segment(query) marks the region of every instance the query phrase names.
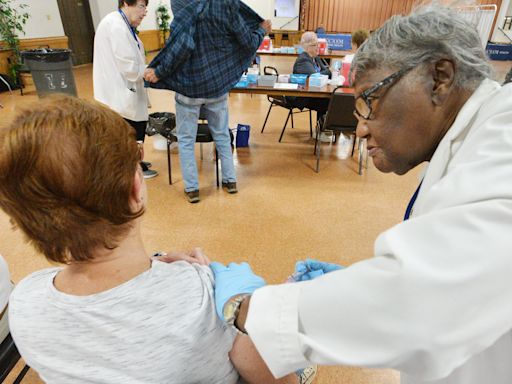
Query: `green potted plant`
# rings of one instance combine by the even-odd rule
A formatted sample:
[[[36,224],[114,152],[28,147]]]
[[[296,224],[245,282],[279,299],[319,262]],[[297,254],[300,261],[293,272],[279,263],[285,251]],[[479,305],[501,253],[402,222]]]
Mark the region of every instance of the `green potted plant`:
[[[9,68],[9,74],[17,86],[19,86],[20,53],[18,33],[25,33],[23,28],[30,15],[23,10],[28,7],[27,4],[20,4],[15,6],[13,0],[0,0],[0,39],[4,41],[3,49],[11,50],[11,54],[8,58]]]
[[[165,44],[166,39],[167,39],[170,28],[169,22],[171,17],[170,18],[169,10],[167,6],[160,3],[156,10],[156,14],[157,18],[158,28],[161,32],[161,47]]]
[[[8,59],[9,63],[9,73],[16,85],[19,85],[19,78],[18,73],[20,66],[20,51],[18,33],[25,33],[23,29],[29,17],[28,13],[24,11],[28,6],[25,4],[14,5],[14,0],[0,0],[0,38],[5,42],[5,46],[13,52]]]

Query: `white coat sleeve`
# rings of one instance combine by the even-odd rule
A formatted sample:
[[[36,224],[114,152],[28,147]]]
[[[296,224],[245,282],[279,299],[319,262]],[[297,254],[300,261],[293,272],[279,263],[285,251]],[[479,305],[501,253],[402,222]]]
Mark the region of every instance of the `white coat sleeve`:
[[[133,36],[129,35],[128,27],[119,28],[115,25],[112,29],[112,33],[110,37],[116,67],[126,81],[137,82],[143,78],[144,71],[146,66],[141,64],[138,53],[135,46],[134,46],[129,39],[133,39]]]
[[[309,282],[266,287],[255,292],[252,298],[246,327],[258,350],[274,374],[279,377],[306,365],[307,361],[330,365],[334,364],[394,368],[427,380],[445,377],[470,357],[488,347],[509,330],[512,316],[512,289],[510,285],[510,272],[512,268],[509,237],[512,232],[512,202],[504,201],[500,204],[481,202],[469,207],[457,207],[440,211],[409,220],[385,232],[378,238],[375,248],[376,257]],[[471,226],[471,216],[478,217]]]

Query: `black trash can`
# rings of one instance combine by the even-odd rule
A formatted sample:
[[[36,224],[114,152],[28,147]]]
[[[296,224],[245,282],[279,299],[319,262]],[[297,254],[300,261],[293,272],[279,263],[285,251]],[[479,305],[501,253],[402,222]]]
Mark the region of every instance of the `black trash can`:
[[[62,93],[77,96],[77,92],[74,78],[72,70],[71,50],[67,49],[44,49],[39,49],[22,51],[21,55],[25,63],[28,67],[32,75],[37,92],[40,97],[50,94],[57,93]]]
[[[165,138],[167,138],[175,141],[175,132],[173,132],[176,126],[176,118],[174,113],[166,112],[156,112],[149,115],[149,120],[146,132],[147,136],[152,136],[158,133]]]

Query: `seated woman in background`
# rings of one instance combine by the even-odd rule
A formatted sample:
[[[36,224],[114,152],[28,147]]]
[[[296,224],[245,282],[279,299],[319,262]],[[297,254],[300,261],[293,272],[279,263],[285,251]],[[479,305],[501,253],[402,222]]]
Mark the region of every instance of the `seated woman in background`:
[[[293,71],[294,74],[302,74],[311,75],[317,73],[331,77],[331,72],[327,63],[318,56],[319,52],[318,39],[316,33],[307,31],[301,36],[301,44],[304,50],[297,58],[294,64]],[[328,108],[329,99],[319,98],[309,98],[297,97],[294,102],[295,105],[300,108],[308,108],[317,112],[317,122],[321,122]]]
[[[319,73],[330,76],[331,74],[330,70],[326,62],[319,57],[319,48],[318,39],[316,33],[307,31],[301,37],[301,44],[304,50],[297,58],[294,64],[293,71],[294,74],[305,74],[310,75],[315,73]]]
[[[237,335],[234,329],[217,318],[213,296],[213,276],[209,267],[180,261],[170,264],[151,260],[145,249],[141,234],[141,219],[147,205],[147,190],[140,165],[140,150],[134,138],[135,132],[121,116],[101,105],[65,96],[46,99],[21,111],[10,125],[0,133],[0,206],[23,232],[34,247],[54,263],[61,263],[63,267],[45,269],[29,275],[16,286],[9,303],[11,333],[24,360],[48,383],[237,383],[240,375],[249,382],[275,382],[247,336]],[[297,375],[291,375],[277,382],[298,383]]]
[[[352,54],[345,55],[342,61],[342,62],[347,63],[351,63],[354,57],[357,50],[364,42],[369,36],[369,32],[368,31],[363,29],[359,29],[359,30],[354,31],[351,36]]]

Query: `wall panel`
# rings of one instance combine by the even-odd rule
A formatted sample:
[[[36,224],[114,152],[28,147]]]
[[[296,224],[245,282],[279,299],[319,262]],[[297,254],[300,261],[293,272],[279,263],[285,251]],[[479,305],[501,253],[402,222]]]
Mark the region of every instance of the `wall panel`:
[[[311,0],[305,0],[304,15],[304,24],[300,29],[309,30],[314,30],[319,26],[323,26],[327,31],[332,32],[349,33],[354,30],[362,28],[370,30],[374,30],[381,26],[385,21],[393,15],[402,14],[408,14],[416,4],[418,4],[423,0]],[[479,4],[496,4],[499,10],[502,0],[480,0]]]

